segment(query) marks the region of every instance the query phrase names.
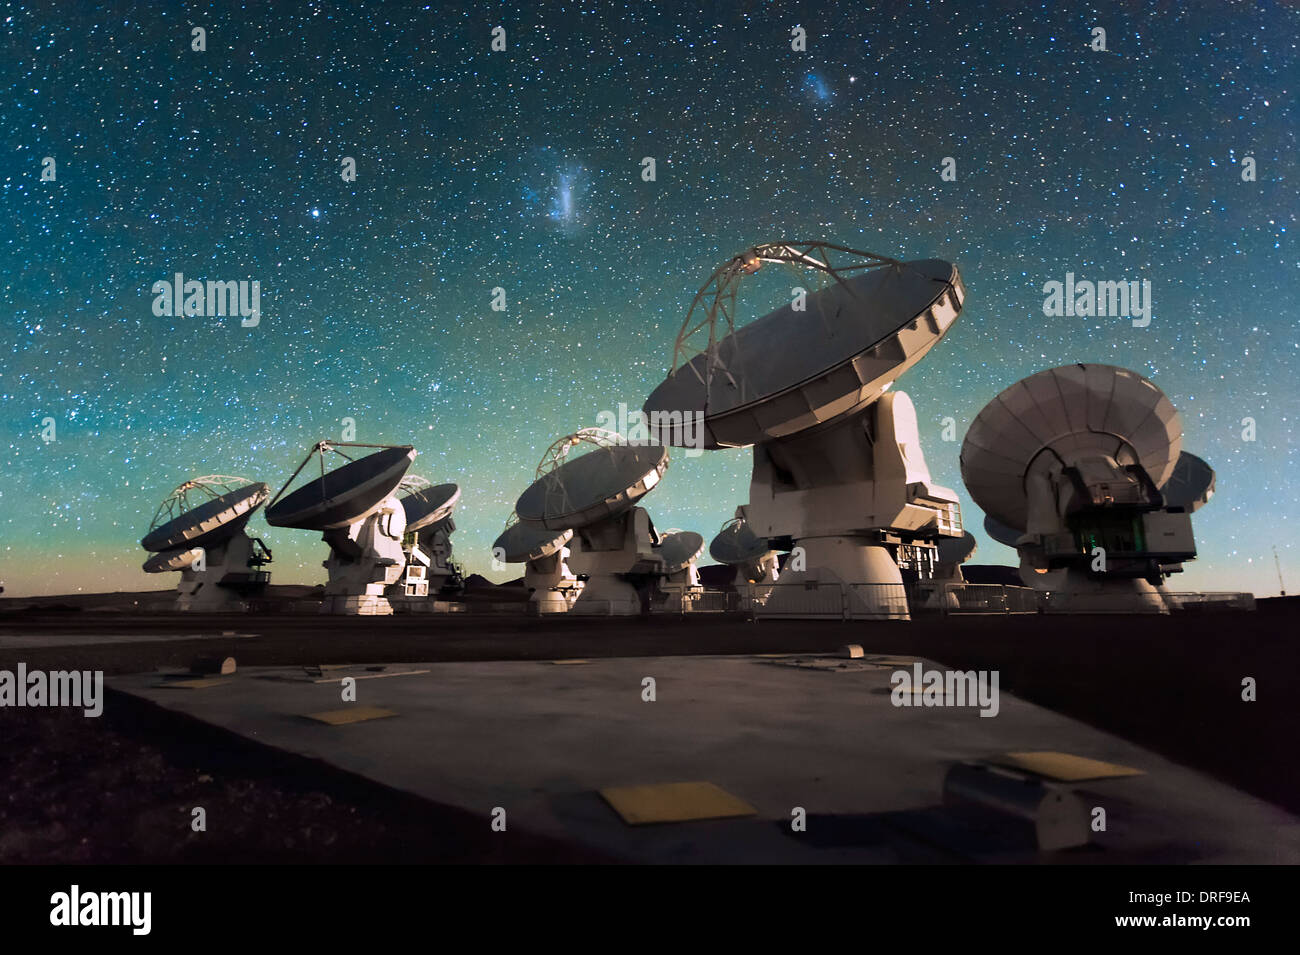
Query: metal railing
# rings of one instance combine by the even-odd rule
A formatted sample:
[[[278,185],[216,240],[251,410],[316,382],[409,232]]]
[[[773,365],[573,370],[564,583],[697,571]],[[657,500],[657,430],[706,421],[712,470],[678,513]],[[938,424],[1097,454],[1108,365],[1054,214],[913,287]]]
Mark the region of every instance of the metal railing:
[[[963,615],[1004,615],[1061,612],[1103,612],[1107,601],[1063,592],[1040,591],[1021,586],[921,580],[910,584],[776,583],[749,584],[736,590],[687,591],[682,600],[652,601],[652,614],[675,615],[741,613],[753,619],[903,620],[913,617]],[[1255,610],[1255,597],[1249,593],[1221,592],[1150,592],[1151,609],[1179,613],[1198,613]],[[1114,594],[1112,613],[1139,613],[1144,608],[1133,605],[1133,594]],[[521,605],[503,603],[476,607],[477,612],[520,613]],[[612,609],[608,601],[587,601],[583,604],[586,613],[600,615]]]
[[[867,618],[872,619],[907,619],[909,615],[909,601],[905,585],[855,583],[847,586],[844,591],[844,601],[845,619]]]
[[[913,614],[939,613],[944,614],[1008,614],[1037,613],[1040,609],[1039,594],[1030,588],[1010,585],[955,583],[939,581],[919,581],[909,586],[909,601]]]
[[[817,585],[803,583],[751,586],[741,593],[739,607],[759,619],[907,619],[911,616],[940,615],[999,615],[1098,611],[1106,607],[1107,599],[1043,591],[1011,585],[957,583],[928,580],[905,585],[828,583]],[[1255,598],[1247,593],[1199,593],[1163,592],[1149,594],[1153,608],[1174,613],[1249,611],[1255,609]],[[1143,608],[1133,604],[1133,595],[1113,594],[1111,611],[1119,613],[1142,612]],[[768,591],[765,601],[758,593]]]
[[[761,590],[767,590],[766,599],[760,599],[754,591],[761,589],[753,585],[748,586],[748,592],[751,596],[749,603],[752,613],[771,619],[791,618],[806,619],[845,619],[845,587],[839,583],[822,585],[806,583],[782,584],[763,584]]]
[[[1232,592],[1163,592],[1166,606],[1173,612],[1252,611],[1256,609],[1255,597],[1252,593]]]
[[[722,613],[733,612],[739,609],[742,595],[736,591],[709,590],[688,590],[680,595],[673,593],[651,602],[651,612],[655,614]]]

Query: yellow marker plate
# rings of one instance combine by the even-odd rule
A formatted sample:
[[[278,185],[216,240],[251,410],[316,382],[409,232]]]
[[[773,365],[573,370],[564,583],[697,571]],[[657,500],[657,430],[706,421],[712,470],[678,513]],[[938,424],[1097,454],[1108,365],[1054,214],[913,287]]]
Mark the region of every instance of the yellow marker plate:
[[[757,814],[753,807],[712,783],[706,782],[679,782],[671,783],[607,788],[599,790],[600,794],[627,824],[636,825],[748,816]]]
[[[1144,775],[1143,771],[1120,765],[1069,754],[1051,751],[1034,751],[1030,752],[1011,752],[990,758],[988,762],[1011,768],[1025,770],[1055,780],[1065,782]]]
[[[396,716],[397,712],[381,708],[365,706],[352,706],[347,708],[308,714],[304,714],[306,718],[332,725],[342,725]]]
[[[233,681],[226,677],[211,677],[204,678],[174,681],[167,681],[156,685],[160,687],[195,689],[208,687],[232,683]]]
[[[357,680],[375,679],[407,675],[417,675],[430,673],[426,668],[416,670],[404,670],[381,672],[355,672],[346,676],[311,677],[313,683],[341,683],[343,679],[351,678]]]

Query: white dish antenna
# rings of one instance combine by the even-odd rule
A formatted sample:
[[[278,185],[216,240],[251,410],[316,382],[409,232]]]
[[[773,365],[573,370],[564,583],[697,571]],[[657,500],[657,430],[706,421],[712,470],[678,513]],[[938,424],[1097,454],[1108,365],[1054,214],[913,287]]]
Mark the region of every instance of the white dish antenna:
[[[663,532],[657,550],[663,564],[661,569],[662,579],[657,582],[652,608],[658,612],[679,613],[694,612],[698,607],[704,591],[696,563],[705,546],[704,538],[697,533],[674,528]]]
[[[569,612],[580,614],[633,615],[642,612],[642,593],[662,570],[662,560],[655,547],[660,542],[647,513],[635,504],[659,483],[669,464],[665,446],[631,446],[616,434],[599,429],[584,429],[554,441],[537,468],[537,478],[519,497],[515,508],[520,524],[555,533],[573,532],[569,565],[575,575],[587,581]]]
[[[412,446],[377,445],[323,441],[316,444],[270,503],[265,516],[271,525],[321,531],[331,551],[324,565],[329,575],[321,610],[331,614],[386,615],[394,612],[385,592],[405,575],[408,561],[403,545],[408,511],[395,495],[416,453]],[[303,485],[286,495],[285,491],[315,458],[318,468]],[[354,458],[352,448],[369,450],[364,456]],[[345,462],[329,470],[326,463],[335,464]]]
[[[543,527],[521,523],[517,521],[508,524],[506,528],[493,544],[493,552],[499,554],[505,563],[518,563],[546,558],[560,550],[573,536],[572,528],[557,532]]]
[[[697,560],[704,550],[705,546],[704,538],[696,532],[673,529],[663,532],[659,547],[659,551],[664,563],[662,572],[667,575],[680,573]]]
[[[436,525],[451,516],[461,497],[461,489],[458,484],[450,483],[435,485],[422,477],[407,474],[399,481],[398,495],[406,515],[406,533],[417,532]]]
[[[970,426],[960,455],[963,481],[983,510],[1004,526],[1020,530],[1027,526],[1027,487],[1035,475],[1090,459],[1111,458],[1121,467],[1139,465],[1157,489],[1168,482],[1181,451],[1181,419],[1168,398],[1153,383],[1135,372],[1109,365],[1077,364],[1042,371],[1007,388],[985,407]]]
[[[1202,461],[1181,453],[1182,422],[1172,403],[1154,383],[1130,370],[1103,364],[1075,364],[1038,372],[1004,390],[977,415],[965,439],[960,455],[962,475],[970,494],[986,513],[986,528],[994,538],[1018,548],[1023,582],[1045,593],[1048,612],[1168,612],[1160,587],[1166,574],[1181,570],[1181,562],[1196,557],[1189,514],[1196,500],[1207,498],[1214,474]]]
[[[616,433],[588,427],[554,442],[538,468],[538,477],[519,497],[516,508],[519,520],[559,531],[581,528],[625,513],[658,484],[668,466],[667,448],[660,446],[635,446],[624,443]]]
[[[268,485],[228,475],[208,475],[185,481],[171,492],[157,510],[150,527],[140,543],[146,550],[155,552],[142,566],[147,573],[181,572],[175,608],[182,611],[235,612],[246,609],[244,598],[265,588],[271,576],[260,568],[271,561],[271,553],[260,540],[250,539],[244,530],[256,510],[268,499]]]
[[[1180,455],[1168,482],[1161,487],[1166,506],[1181,508],[1191,514],[1207,503],[1215,492],[1216,475],[1212,467],[1199,457],[1184,451]]]
[[[406,555],[406,569],[402,578],[388,587],[386,593],[390,600],[399,599],[401,609],[409,611],[428,610],[427,598],[443,592],[450,582],[458,579],[458,572],[452,561],[451,533],[456,529],[452,514],[461,497],[461,488],[455,482],[435,485],[423,477],[409,473],[402,477],[395,494],[402,506],[405,518],[404,550]]]
[[[583,583],[570,571],[566,559],[569,554],[568,544],[574,536],[571,529],[558,532],[540,526],[519,522],[517,515],[512,512],[504,530],[492,545],[494,558],[506,563],[525,563],[524,584],[529,594],[529,611],[538,614],[563,613],[570,610],[583,588]]]
[[[270,525],[322,531],[345,528],[371,515],[395,492],[416,454],[414,447],[321,441],[313,448],[267,507],[266,518]],[[314,458],[318,459],[319,473],[287,496],[282,496],[288,487]],[[355,459],[342,448],[372,449],[372,453]],[[345,463],[328,471],[326,462],[337,463],[341,458]],[[337,455],[327,459],[327,454]]]
[[[941,564],[954,565],[959,565],[969,560],[977,550],[977,540],[970,532],[963,532],[962,537],[950,537],[941,539],[937,544],[938,560]]]
[[[758,562],[773,551],[766,540],[757,536],[750,529],[744,519],[738,517],[727,522],[709,544],[710,555],[720,563],[734,566]]]
[[[789,435],[867,407],[944,336],[962,307],[966,291],[956,267],[939,260],[901,261],[822,242],[788,242],[755,246],[721,266],[696,296],[676,340],[671,372],[646,400],[643,411],[664,413],[698,411],[705,415],[706,448],[741,447]],[[793,302],[737,329],[736,298],[740,282],[766,262],[785,263],[812,270],[831,280],[829,285],[807,295],[800,308]],[[682,445],[686,438],[680,425],[659,428],[662,443]]]
[[[751,611],[763,606],[779,576],[778,556],[766,540],[754,534],[738,509],[738,516],[725,524],[709,545],[710,555],[720,563],[734,567],[736,572],[735,583],[741,592],[740,610]]]
[[[207,475],[184,482],[171,492],[159,507],[141,544],[147,551],[160,552],[177,548],[211,545],[231,536],[243,528],[256,510],[267,500],[269,489],[268,485],[237,477],[218,475]]]
[[[921,449],[915,412],[906,394],[887,390],[945,336],[962,309],[966,292],[958,269],[936,258],[908,262],[821,242],[777,242],[752,247],[720,266],[695,298],[675,342],[672,368],[644,404],[643,413],[660,442],[676,445],[688,444],[687,422],[703,416],[705,448],[755,446],[747,521],[755,535],[797,553],[799,570],[788,573],[782,582],[843,587],[850,617],[907,617],[897,551],[904,545],[927,546],[939,537],[961,535],[956,494],[932,483]],[[824,285],[741,327],[737,321],[737,288],[767,263],[779,263],[812,275]],[[763,615],[799,617],[804,602],[793,588],[780,588],[762,607]]]

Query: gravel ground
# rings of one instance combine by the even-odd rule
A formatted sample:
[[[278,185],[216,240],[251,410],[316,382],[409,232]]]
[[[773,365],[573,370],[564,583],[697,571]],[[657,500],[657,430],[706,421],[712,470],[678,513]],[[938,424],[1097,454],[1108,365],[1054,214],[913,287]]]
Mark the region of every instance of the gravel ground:
[[[116,693],[101,718],[89,719],[68,709],[10,710],[4,718],[4,746],[0,750],[0,778],[6,781],[0,808],[0,864],[203,863],[508,863],[609,861],[594,853],[516,831],[492,833],[486,819],[400,793],[337,770],[324,763],[274,751]],[[195,832],[190,825],[194,806],[205,809],[207,831]]]

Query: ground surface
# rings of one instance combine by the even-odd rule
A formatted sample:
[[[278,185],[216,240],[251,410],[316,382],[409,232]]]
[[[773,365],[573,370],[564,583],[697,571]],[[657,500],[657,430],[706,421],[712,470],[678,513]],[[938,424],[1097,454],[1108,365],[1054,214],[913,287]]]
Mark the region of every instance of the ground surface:
[[[982,808],[981,801],[944,799],[951,767],[1012,752],[1059,751],[1135,769],[1141,774],[1076,782],[1068,787],[1079,799],[1075,816],[1085,828],[1089,807],[1101,807],[1108,815],[1106,828],[1075,849],[1049,857],[1055,863],[1300,863],[1300,818],[1115,737],[999,691],[995,717],[982,716],[978,705],[894,706],[890,676],[929,662],[869,655],[859,660],[804,654],[593,658],[582,661],[491,661],[343,667],[308,674],[300,667],[247,667],[214,683],[191,688],[151,673],[114,677],[114,688],[291,753],[309,756],[440,805],[459,806],[485,831],[492,811],[508,813],[507,841],[519,831],[541,833],[630,861],[658,863],[797,863],[1049,862],[1013,815],[953,818],[954,809]],[[640,826],[624,824],[599,796],[602,789],[693,782],[711,783],[753,808],[738,818]],[[384,716],[334,727],[306,717],[326,710],[354,717],[367,709]],[[801,836],[790,828],[794,807],[803,807],[809,823]],[[341,703],[345,676],[355,679],[355,704]],[[655,700],[643,698],[647,677],[655,680]],[[679,803],[653,798],[656,811]]]
[[[999,669],[1004,690],[1128,740],[1292,811],[1300,813],[1300,771],[1292,743],[1300,707],[1300,644],[1296,640],[1297,601],[1264,601],[1254,614],[1185,615],[1174,617],[990,617],[937,619],[891,624],[676,619],[557,621],[466,615],[359,620],[282,613],[259,617],[14,609],[15,602],[0,602],[0,668],[97,669],[120,674],[187,666],[197,655],[235,655],[241,666],[823,651],[854,641],[877,653],[915,653],[957,668]],[[7,780],[0,818],[0,861],[199,861],[213,858],[309,861],[406,858],[505,861],[499,843],[473,840],[455,811],[394,793],[307,760],[287,760],[160,712],[117,707],[98,721],[54,709],[0,711],[0,778]],[[156,821],[195,804],[196,793],[248,824],[221,845],[164,837]],[[510,852],[531,858],[573,858],[577,850],[540,839],[529,848],[515,841]],[[69,643],[106,632],[132,636],[141,642],[80,646]],[[1242,678],[1258,680],[1258,703],[1241,702]],[[67,605],[105,606],[106,597],[62,601]],[[160,640],[179,634],[214,634],[198,640]],[[222,630],[258,634],[251,638],[222,636]]]

